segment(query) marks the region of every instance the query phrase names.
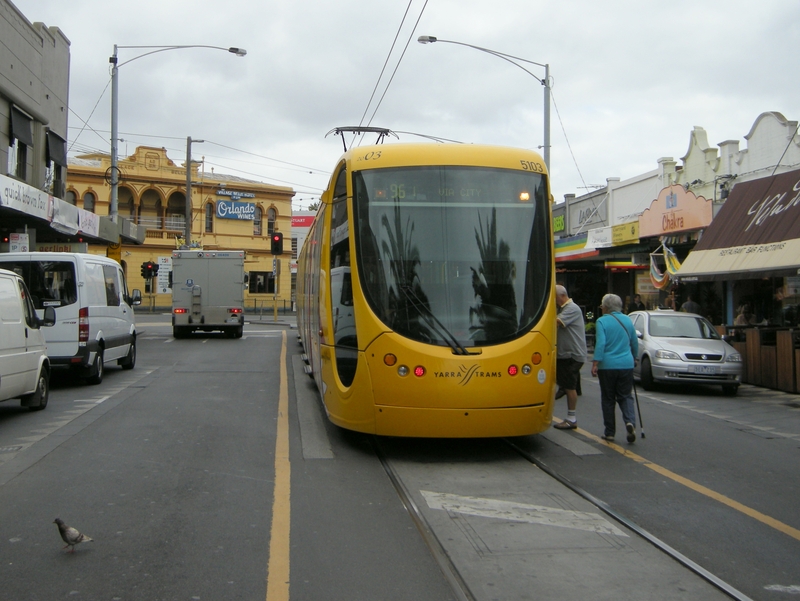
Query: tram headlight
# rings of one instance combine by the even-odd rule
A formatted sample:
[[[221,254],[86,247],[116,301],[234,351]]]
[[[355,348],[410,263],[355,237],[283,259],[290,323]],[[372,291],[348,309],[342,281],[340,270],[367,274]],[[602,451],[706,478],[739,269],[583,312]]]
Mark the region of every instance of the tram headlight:
[[[532,369],[531,365],[527,364],[525,364],[524,366],[523,364],[522,371],[523,375],[528,375],[531,373]]]
[[[407,376],[409,373],[409,369],[406,365],[401,365],[398,369],[398,374],[403,377]]]

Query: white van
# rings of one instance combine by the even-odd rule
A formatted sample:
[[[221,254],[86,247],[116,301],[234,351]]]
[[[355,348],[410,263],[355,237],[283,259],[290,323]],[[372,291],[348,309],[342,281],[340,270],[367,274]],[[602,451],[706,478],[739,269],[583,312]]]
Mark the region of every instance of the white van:
[[[55,312],[51,307],[44,311],[45,319],[40,321],[35,312],[28,290],[20,277],[9,271],[0,269],[0,401],[20,397],[22,405],[34,410],[40,410],[46,407],[49,395],[50,364],[46,352],[46,342],[40,326],[53,326],[55,320]]]
[[[141,292],[134,289],[131,297],[128,293],[126,279],[119,263],[106,257],[81,253],[43,252],[0,253],[0,267],[17,273],[27,284],[34,307],[41,313],[50,306],[56,310],[57,324],[46,331],[47,352],[52,368],[69,368],[77,370],[89,383],[97,384],[102,381],[105,362],[116,361],[125,369],[133,369],[136,359],[136,330],[133,306],[141,303]]]

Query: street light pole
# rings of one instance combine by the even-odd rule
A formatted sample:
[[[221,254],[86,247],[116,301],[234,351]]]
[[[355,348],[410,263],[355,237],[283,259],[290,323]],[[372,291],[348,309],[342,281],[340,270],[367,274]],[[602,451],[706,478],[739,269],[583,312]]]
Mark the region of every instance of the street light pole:
[[[437,42],[449,43],[469,47],[490,54],[507,61],[521,69],[533,77],[542,84],[544,92],[544,140],[543,145],[544,155],[544,159],[548,172],[550,168],[550,77],[549,64],[544,64],[518,57],[482,47],[460,42],[440,39],[434,36],[419,36],[418,43],[425,44]],[[515,61],[519,61],[545,68],[545,76],[542,80],[527,69]]]
[[[111,71],[111,161],[109,182],[111,187],[109,213],[109,217],[116,222],[118,217],[118,186],[119,182],[118,149],[118,69],[126,64],[143,57],[153,54],[166,51],[191,48],[207,48],[221,50],[232,53],[241,58],[247,54],[246,49],[233,47],[228,48],[206,45],[186,45],[154,46],[144,45],[124,46],[114,45],[113,55],[109,58],[109,62],[112,66]],[[150,51],[137,56],[118,65],[117,49],[149,49]]]
[[[193,207],[192,198],[192,175],[193,171],[191,166],[192,162],[191,155],[191,147],[192,143],[201,143],[205,140],[194,140],[190,137],[187,137],[186,152],[186,192],[185,215],[185,239],[184,243],[188,249],[191,245],[191,235]]]

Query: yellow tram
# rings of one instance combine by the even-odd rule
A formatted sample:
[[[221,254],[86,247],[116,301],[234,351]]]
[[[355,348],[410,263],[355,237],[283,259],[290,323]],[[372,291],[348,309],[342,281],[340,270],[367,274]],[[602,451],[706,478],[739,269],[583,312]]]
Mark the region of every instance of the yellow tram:
[[[299,257],[297,280],[298,329],[309,370],[316,382],[329,419],[342,428],[382,435],[418,437],[490,437],[528,435],[546,430],[551,423],[555,382],[555,343],[554,258],[548,174],[540,155],[531,151],[499,147],[453,144],[395,144],[351,148],[342,156],[321,199],[319,211]]]

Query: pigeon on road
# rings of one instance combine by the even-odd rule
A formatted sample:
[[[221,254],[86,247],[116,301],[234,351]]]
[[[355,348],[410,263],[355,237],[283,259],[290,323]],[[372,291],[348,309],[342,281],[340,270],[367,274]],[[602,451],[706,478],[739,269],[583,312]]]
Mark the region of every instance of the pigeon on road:
[[[75,545],[84,542],[92,542],[93,539],[83,534],[76,529],[66,525],[61,519],[56,518],[53,523],[57,524],[62,539],[67,545],[63,548],[71,547],[70,553],[74,552]]]

